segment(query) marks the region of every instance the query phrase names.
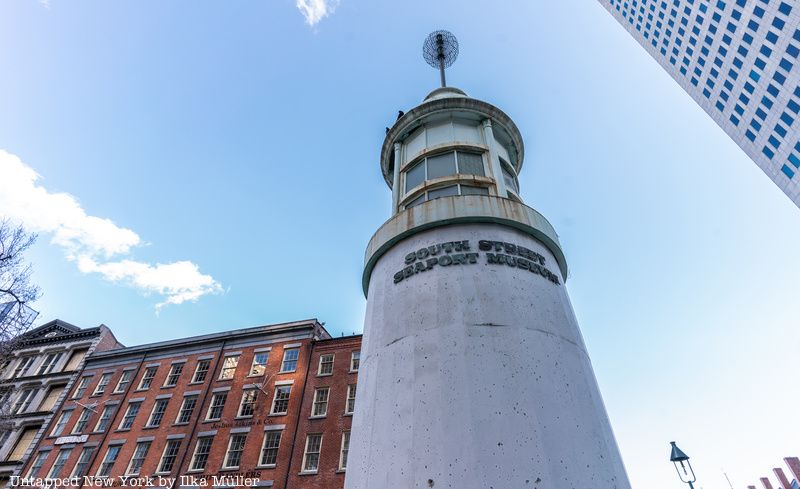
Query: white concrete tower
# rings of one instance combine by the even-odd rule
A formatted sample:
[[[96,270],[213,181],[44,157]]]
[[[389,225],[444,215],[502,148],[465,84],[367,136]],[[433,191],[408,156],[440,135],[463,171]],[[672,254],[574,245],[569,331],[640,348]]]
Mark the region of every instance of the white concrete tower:
[[[363,284],[368,301],[357,392],[357,409],[353,423],[345,489],[451,488],[456,489],[517,489],[630,488],[584,344],[566,290],[567,265],[554,229],[540,213],[522,203],[516,177],[522,166],[524,150],[521,134],[512,120],[499,109],[449,86],[432,91],[421,104],[404,114],[387,133],[381,152],[381,169],[393,195],[393,216],[374,234],[367,248]]]

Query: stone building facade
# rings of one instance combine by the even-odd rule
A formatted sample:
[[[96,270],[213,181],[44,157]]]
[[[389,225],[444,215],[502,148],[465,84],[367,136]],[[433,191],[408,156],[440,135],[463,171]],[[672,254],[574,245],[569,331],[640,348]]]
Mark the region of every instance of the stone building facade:
[[[20,337],[11,357],[4,360],[0,371],[0,487],[4,487],[11,476],[17,475],[30,452],[30,447],[35,445],[42,436],[43,428],[49,424],[53,412],[57,410],[83,366],[85,356],[96,352],[122,347],[109,329],[103,325],[92,328],[80,328],[60,320],[54,320],[32,330]]]
[[[109,478],[116,484],[122,484],[120,476],[165,478],[171,488],[204,484],[208,487],[341,488],[343,483],[360,350],[360,335],[333,339],[321,324],[314,319],[231,331],[107,351],[93,354],[42,438],[29,458],[22,475],[33,478],[59,478],[76,477]]]

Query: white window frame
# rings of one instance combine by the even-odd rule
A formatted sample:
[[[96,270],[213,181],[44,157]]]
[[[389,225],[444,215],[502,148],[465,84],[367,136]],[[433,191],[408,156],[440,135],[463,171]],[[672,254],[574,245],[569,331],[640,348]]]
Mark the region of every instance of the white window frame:
[[[218,379],[219,380],[230,380],[234,378],[237,370],[240,359],[240,354],[232,354],[230,355],[225,355],[223,358],[223,362]],[[226,366],[227,359],[235,359],[233,366]],[[231,371],[230,376],[225,375],[226,371]]]
[[[142,467],[143,466],[150,448],[152,445],[152,441],[140,441],[135,444],[133,455],[132,453],[128,466],[125,471],[125,475],[134,476],[140,475]],[[145,446],[144,453],[140,455],[141,463],[135,472],[132,471],[133,465],[137,455],[141,446]]]
[[[148,390],[152,385],[152,383],[155,378],[157,374],[158,368],[157,366],[152,366],[148,367],[145,367],[145,369],[136,390],[141,391]],[[148,382],[147,386],[143,386],[146,380]],[[150,371],[153,375],[148,375]]]
[[[108,405],[104,406],[96,423],[93,432],[96,433],[100,433],[104,432],[111,426],[111,422],[116,412],[117,405]],[[108,416],[105,420],[107,425],[101,429],[100,428],[101,422],[102,424],[104,420],[104,416],[108,412]]]
[[[227,400],[228,395],[228,391],[223,391],[221,392],[212,393],[212,398],[210,403],[206,414],[205,421],[216,421],[221,419],[224,411],[224,407]],[[220,407],[220,405],[215,405],[215,400],[219,397],[223,398],[222,404],[221,402],[220,416],[215,418],[211,417],[212,410],[216,407]]]
[[[347,395],[345,405],[345,415],[351,415],[354,413],[355,407],[357,388],[357,383],[347,385]],[[352,410],[350,408],[352,404]]]
[[[306,436],[305,445],[301,467],[301,473],[310,474],[318,473],[319,469],[319,464],[321,456],[323,439],[323,433],[311,433]],[[309,443],[313,437],[319,437],[319,445],[316,452],[309,452]],[[313,469],[308,469],[307,465],[309,461],[309,455],[316,455],[316,467]]]
[[[213,436],[202,436],[197,438],[195,446],[190,462],[188,472],[203,472],[206,468],[213,443]],[[198,450],[200,446],[201,441],[205,441],[209,440],[208,451],[204,453],[199,453]],[[202,467],[196,468],[195,467],[196,462],[198,454],[205,456]]]
[[[83,397],[88,389],[90,383],[92,378],[89,376],[85,376],[80,378],[71,398],[72,399],[79,399]]]
[[[300,348],[287,348],[283,350],[283,356],[281,364],[281,369],[279,373],[286,373],[295,372],[297,368],[297,364],[299,359]],[[286,369],[287,362],[294,362],[294,369]],[[293,359],[287,359],[287,355],[291,353],[296,353],[296,357]]]
[[[277,466],[278,457],[281,443],[283,436],[283,430],[270,430],[264,432],[264,436],[259,454],[258,464],[257,467],[264,468],[273,468]],[[263,463],[265,452],[266,449],[275,450],[275,463]],[[277,446],[266,448],[266,443],[270,436],[277,434]]]
[[[61,448],[56,456],[55,461],[54,459],[53,464],[49,469],[47,477],[50,478],[58,478],[66,465],[69,458],[72,452],[73,448]],[[61,465],[59,468],[58,466],[60,460],[61,460]],[[62,455],[66,455],[65,456],[62,461]],[[58,469],[58,472],[55,470]]]
[[[247,388],[243,389],[239,407],[237,411],[237,418],[252,418],[255,413],[255,406],[258,399],[258,388]],[[252,412],[251,414],[242,414],[243,407],[244,409],[246,397],[252,393],[253,397],[252,401],[248,404],[252,404],[251,408]]]
[[[115,387],[112,393],[116,394],[120,393],[124,393],[126,386],[132,382],[134,375],[135,371],[131,369],[123,370],[122,374]]]
[[[330,394],[330,387],[320,387],[315,389],[312,405],[311,418],[323,418],[327,416]]]
[[[119,457],[119,454],[121,450],[121,445],[112,445],[107,447],[106,453],[101,462],[99,466],[95,475],[98,477],[105,478],[109,476],[108,474],[101,474],[101,471],[108,462],[109,455],[113,449],[115,451],[115,455],[113,460],[108,468],[109,475],[112,470],[115,464]]]
[[[50,352],[45,354],[45,356],[42,361],[37,370],[37,375],[43,375],[47,374],[52,373],[58,363],[63,355],[63,352]]]
[[[356,350],[351,352],[350,368],[349,372],[358,372],[360,367],[360,350]],[[358,365],[354,368],[354,366],[357,361]]]
[[[154,428],[160,426],[167,409],[169,403],[169,399],[168,398],[164,399],[156,399],[147,421],[145,425],[146,428]],[[155,415],[157,407],[163,403],[164,408],[161,414],[157,424],[153,424],[152,422]]]
[[[90,467],[90,462],[92,457],[97,449],[97,447],[83,447],[73,468],[70,474],[70,477],[81,477],[85,475]],[[80,465],[83,464],[83,467]]]
[[[61,412],[57,422],[53,428],[50,436],[58,437],[63,433],[64,429],[71,418],[73,410],[66,410]]]
[[[248,376],[249,377],[256,377],[264,375],[266,371],[269,359],[270,351],[258,351],[254,353],[253,358]],[[266,355],[266,358],[263,363],[259,362],[258,364],[256,361],[259,355]],[[257,367],[261,369],[261,372],[253,372]]]
[[[275,387],[272,404],[270,410],[270,415],[286,415],[288,412],[288,408],[292,389],[292,385],[276,385]],[[287,408],[285,411],[277,412],[276,413],[275,408],[279,391],[284,389],[284,388],[288,389],[288,395],[286,399],[286,404]]]
[[[211,360],[209,359],[202,359],[198,361],[195,370],[192,377],[191,383],[203,383],[208,378],[208,374],[210,370]],[[197,376],[202,373],[204,378],[199,380],[198,381]],[[200,365],[205,365],[206,368],[202,371],[200,369]]]
[[[335,359],[335,354],[331,353],[320,355],[318,367],[317,376],[328,376],[333,375],[333,371]],[[323,366],[329,367],[329,371],[323,372]],[[331,359],[328,361],[323,361],[327,358]]]
[[[341,471],[345,471],[346,469],[347,461],[346,461],[349,456],[349,449],[351,430],[347,430],[342,432],[342,439],[341,443],[338,470]]]
[[[199,400],[199,395],[192,395],[190,396],[186,396],[184,397],[176,417],[174,424],[179,425],[183,425],[187,424],[191,421],[191,417],[197,405],[197,401]],[[183,415],[187,405],[190,401],[194,401],[194,403],[189,411],[188,418],[190,418],[185,421],[180,421],[182,416]]]
[[[245,449],[247,438],[247,433],[232,433],[229,437],[228,447],[227,447],[224,459],[223,460],[222,469],[238,469],[241,465],[242,459]],[[230,457],[234,439],[237,439],[241,437],[242,441],[241,450],[238,450],[239,458],[237,465],[229,465]]]
[[[117,429],[119,431],[126,431],[132,429],[134,423],[140,409],[141,411],[142,401],[138,401],[136,402],[129,402],[124,414]],[[131,411],[134,407],[136,410],[132,417],[131,422],[131,426],[126,428],[124,425],[126,421],[131,414]]]
[[[168,439],[163,450],[156,469],[155,474],[168,474],[172,472],[175,468],[178,461],[178,454],[180,450],[182,439]],[[175,454],[169,456],[174,457],[172,461],[172,466],[167,470],[163,470],[163,466],[168,452],[173,445],[175,448]]]
[[[91,413],[92,411],[88,408],[84,408],[76,422],[71,431],[71,435],[79,435],[83,433],[89,425],[89,421],[91,417]],[[82,427],[79,431],[78,429],[82,424]],[[84,415],[86,416],[84,420]]]
[[[92,394],[93,396],[102,395],[106,390],[111,380],[113,373],[102,373],[100,378]]]
[[[164,383],[162,387],[168,388],[177,386],[181,376],[183,374],[183,370],[185,366],[185,362],[180,362],[171,364],[169,372],[165,378]],[[170,383],[170,381],[173,376],[176,376],[174,383]],[[178,370],[176,374],[176,369]]]

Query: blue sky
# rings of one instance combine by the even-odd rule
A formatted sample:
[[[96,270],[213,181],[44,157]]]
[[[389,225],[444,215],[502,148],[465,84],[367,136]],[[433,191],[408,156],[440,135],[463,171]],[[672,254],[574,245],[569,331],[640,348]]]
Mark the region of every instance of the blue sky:
[[[727,487],[723,470],[739,488],[769,474],[784,456],[800,455],[797,376],[800,211],[594,0],[514,2],[408,1],[400,3],[343,0],[311,26],[294,1],[188,2],[17,1],[0,2],[0,189],[6,213],[41,231],[30,256],[45,296],[36,304],[42,321],[59,318],[80,326],[110,325],[123,343],[130,344],[316,316],[335,334],[361,332],[365,302],[359,286],[364,248],[371,234],[390,216],[390,194],[380,175],[378,159],[384,132],[399,111],[413,107],[437,84],[438,74],[421,60],[421,42],[433,29],[446,28],[458,35],[462,51],[447,81],[506,110],[525,136],[526,158],[520,182],[524,200],[549,218],[559,233],[572,273],[567,283],[633,486],[659,488],[681,487],[668,458],[668,441],[675,440],[693,459],[701,488]]]

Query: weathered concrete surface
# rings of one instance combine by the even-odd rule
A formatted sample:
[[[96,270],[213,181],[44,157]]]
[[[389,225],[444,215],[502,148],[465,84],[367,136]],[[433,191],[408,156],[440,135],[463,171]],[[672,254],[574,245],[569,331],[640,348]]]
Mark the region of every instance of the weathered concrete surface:
[[[567,274],[567,264],[554,229],[547,219],[535,210],[521,203],[508,199],[491,196],[482,196],[460,195],[432,200],[406,210],[393,216],[380,227],[370,240],[365,255],[365,268],[362,279],[363,292],[368,296],[369,285],[375,264],[386,251],[402,240],[418,232],[437,227],[468,223],[496,223],[518,229],[538,239],[552,253],[565,281]]]
[[[630,488],[579,329],[565,288],[564,277],[552,249],[526,232],[501,223],[454,223],[418,231],[382,250],[371,269],[357,400],[345,489],[445,488],[474,489],[519,489]],[[394,283],[394,275],[405,266],[406,254],[441,242],[470,241],[471,251],[480,253],[475,264],[437,266]],[[544,257],[546,267],[560,278],[559,285],[539,274],[501,264],[487,264],[486,253],[478,250],[478,240],[497,240],[524,246]],[[382,246],[370,244],[367,260]]]

